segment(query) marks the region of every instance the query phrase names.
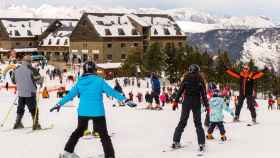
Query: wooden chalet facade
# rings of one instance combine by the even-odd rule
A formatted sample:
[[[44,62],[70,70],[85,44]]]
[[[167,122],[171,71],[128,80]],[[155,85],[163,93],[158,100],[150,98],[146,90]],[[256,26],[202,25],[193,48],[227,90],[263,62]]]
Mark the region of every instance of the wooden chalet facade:
[[[143,52],[152,42],[159,42],[164,46],[169,43],[174,43],[179,46],[185,42],[186,36],[171,17],[167,15],[145,14],[126,14],[104,13],[84,13],[73,32],[70,37],[71,44],[70,49],[70,53],[72,57],[74,56],[78,57],[82,60],[92,59],[98,63],[109,62],[121,62],[125,60],[129,54],[138,51]]]

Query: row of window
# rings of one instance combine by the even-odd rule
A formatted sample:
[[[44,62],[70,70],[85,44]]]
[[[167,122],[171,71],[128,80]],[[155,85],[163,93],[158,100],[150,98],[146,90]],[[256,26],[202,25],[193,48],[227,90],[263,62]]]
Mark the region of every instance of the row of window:
[[[108,43],[107,46],[107,48],[112,48],[113,44],[112,43]],[[121,43],[121,48],[127,47],[127,44],[125,43]],[[133,43],[134,48],[135,47],[138,47],[139,45],[139,43]]]
[[[18,30],[14,30],[14,35],[17,36],[21,36],[20,32]],[[32,30],[27,30],[27,35],[29,36],[33,36],[33,35],[31,31]],[[13,31],[11,30],[9,33],[9,35],[13,35]]]
[[[49,38],[48,45],[52,45],[52,41],[53,43],[52,39],[50,39]],[[56,45],[60,45],[60,39],[57,39],[56,41]],[[68,39],[66,39],[65,38],[64,45],[68,45]]]
[[[112,34],[111,30],[109,28],[105,28],[105,35],[107,36],[111,36]],[[123,29],[122,28],[118,28],[118,35],[122,36],[126,35]],[[132,35],[138,35],[138,31],[136,29],[132,29],[131,32]]]

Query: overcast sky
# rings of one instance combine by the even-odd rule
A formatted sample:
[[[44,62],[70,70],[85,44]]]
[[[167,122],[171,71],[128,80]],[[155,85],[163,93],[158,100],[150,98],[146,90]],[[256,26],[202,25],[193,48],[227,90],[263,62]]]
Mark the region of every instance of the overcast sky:
[[[253,15],[262,15],[270,17],[279,20],[280,14],[280,0],[0,0],[0,3],[5,1],[11,3],[19,4],[19,5],[23,4],[29,7],[38,7],[43,4],[60,5],[69,6],[69,5],[73,6],[74,5],[78,6],[95,5],[105,7],[115,7],[140,8],[154,8],[165,9],[182,8],[182,7],[198,9],[200,10],[209,12],[220,15],[234,15],[238,16]]]

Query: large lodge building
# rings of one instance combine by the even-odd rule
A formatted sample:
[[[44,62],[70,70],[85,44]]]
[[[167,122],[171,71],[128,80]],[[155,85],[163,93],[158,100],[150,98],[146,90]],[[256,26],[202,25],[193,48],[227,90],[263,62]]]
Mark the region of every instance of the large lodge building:
[[[46,56],[51,61],[71,61],[75,58],[80,59],[81,62],[90,59],[96,61],[97,63],[114,62],[123,62],[129,54],[137,51],[144,52],[150,44],[156,42],[160,43],[163,47],[167,44],[174,43],[177,48],[185,44],[186,36],[175,22],[172,17],[162,14],[126,14],[104,13],[84,13],[80,19],[42,19],[20,18],[4,18],[0,19],[0,57],[5,58],[13,48],[19,56],[28,53],[38,53]]]

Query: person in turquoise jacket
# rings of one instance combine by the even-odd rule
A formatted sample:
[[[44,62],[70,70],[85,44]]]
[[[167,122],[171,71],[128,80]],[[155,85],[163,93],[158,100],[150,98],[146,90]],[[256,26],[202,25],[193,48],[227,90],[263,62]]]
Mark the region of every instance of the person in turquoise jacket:
[[[60,156],[63,158],[79,158],[79,156],[74,153],[74,149],[80,137],[82,137],[85,130],[87,129],[89,120],[93,120],[95,131],[99,133],[101,141],[105,155],[105,158],[115,158],[115,155],[112,143],[107,129],[103,99],[103,93],[104,93],[115,98],[121,102],[125,102],[127,106],[134,107],[137,105],[127,100],[125,96],[114,90],[109,86],[103,78],[96,75],[96,68],[94,62],[86,62],[83,67],[84,74],[79,78],[77,82],[67,95],[60,100],[55,107],[51,108],[51,112],[55,110],[59,111],[62,106],[69,101],[70,101],[76,96],[80,96],[80,101],[78,109],[78,126],[76,130],[72,134],[69,139],[64,148],[65,152]]]
[[[234,113],[226,104],[223,97],[221,97],[220,92],[216,89],[215,88],[213,95],[213,96],[209,102],[210,108],[210,125],[208,129],[208,132],[207,139],[214,139],[214,137],[212,135],[213,131],[217,125],[220,131],[222,141],[226,141],[227,137],[226,139],[225,133],[226,133],[223,122],[224,116],[223,112],[225,111],[228,112],[234,117]]]

